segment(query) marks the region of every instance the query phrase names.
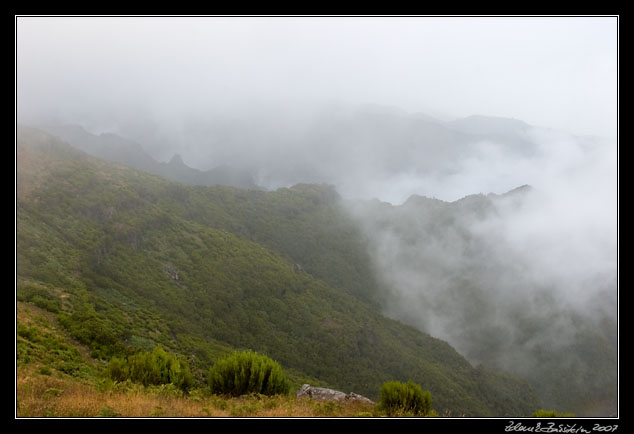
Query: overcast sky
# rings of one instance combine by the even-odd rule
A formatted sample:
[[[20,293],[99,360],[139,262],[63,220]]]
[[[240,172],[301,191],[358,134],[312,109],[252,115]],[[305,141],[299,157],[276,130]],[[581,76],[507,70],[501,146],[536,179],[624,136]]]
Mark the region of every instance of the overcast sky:
[[[617,102],[617,17],[199,17],[18,17],[16,21],[17,97],[18,116],[52,108],[63,113],[148,111],[165,119],[202,110],[240,110],[245,104],[274,102],[288,104],[331,101],[384,104],[438,116],[459,117],[477,114],[519,118],[531,124],[561,129],[577,134],[616,136]]]

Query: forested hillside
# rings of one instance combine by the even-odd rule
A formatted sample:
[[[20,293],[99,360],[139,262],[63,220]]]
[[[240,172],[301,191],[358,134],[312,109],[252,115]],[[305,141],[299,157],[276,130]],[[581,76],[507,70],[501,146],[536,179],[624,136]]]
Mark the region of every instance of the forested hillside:
[[[445,342],[380,314],[378,286],[367,252],[367,243],[341,206],[337,193],[329,186],[305,185],[269,192],[228,187],[193,187],[93,158],[40,131],[19,126],[17,156],[17,296],[21,303],[34,304],[48,311],[76,341],[90,348],[92,358],[103,361],[160,345],[187,358],[198,382],[215,360],[233,349],[254,349],[280,362],[296,380],[318,383],[375,398],[382,383],[389,380],[414,381],[431,392],[437,412],[478,416],[527,416],[540,407],[529,384],[520,378],[472,365]],[[18,339],[18,362],[25,363],[19,348],[26,342]]]

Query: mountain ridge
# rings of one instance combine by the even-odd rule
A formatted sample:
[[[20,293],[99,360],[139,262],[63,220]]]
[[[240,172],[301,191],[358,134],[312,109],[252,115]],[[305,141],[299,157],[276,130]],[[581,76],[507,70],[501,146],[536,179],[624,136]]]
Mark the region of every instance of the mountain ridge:
[[[189,185],[227,185],[255,189],[259,188],[255,183],[251,175],[246,171],[235,169],[225,164],[203,171],[187,166],[179,154],[174,154],[167,164],[157,161],[145,151],[144,147],[138,143],[113,133],[102,133],[98,135],[90,133],[81,126],[76,124],[47,124],[39,128],[67,141],[77,148],[99,158],[118,163],[161,176],[174,181],[182,182]]]
[[[119,121],[118,135],[128,137],[167,161],[179,152],[184,161],[196,162],[196,167],[216,167],[223,164],[244,169],[256,185],[270,190],[299,183],[334,183],[346,197],[372,197],[377,193],[383,200],[400,201],[407,198],[387,198],[385,186],[394,183],[393,174],[411,174],[443,178],[460,171],[464,160],[487,158],[487,149],[492,148],[505,155],[532,156],[537,147],[529,133],[533,128],[519,121],[481,116],[471,117],[468,124],[476,124],[470,129],[462,125],[465,120],[441,121],[394,108],[379,106],[329,106],[317,108],[288,107],[278,110],[256,108],[238,115],[231,113],[199,114],[183,121],[184,126],[172,131],[158,122],[133,124],[129,119]],[[229,185],[256,188],[250,184],[233,182]],[[486,134],[490,124],[502,124]],[[514,128],[515,123],[521,123],[525,128]],[[73,144],[73,138],[67,135],[66,140]]]

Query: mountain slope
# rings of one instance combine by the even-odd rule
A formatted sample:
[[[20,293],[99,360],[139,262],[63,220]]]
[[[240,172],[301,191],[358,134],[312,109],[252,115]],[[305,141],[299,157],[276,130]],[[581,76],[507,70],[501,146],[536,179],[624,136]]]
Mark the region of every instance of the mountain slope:
[[[537,149],[536,144],[532,142],[529,133],[532,127],[524,122],[519,120],[499,117],[494,117],[475,115],[464,118],[456,119],[445,124],[448,128],[471,136],[473,141],[492,141],[498,143],[503,143],[507,149],[516,152],[521,155],[528,156],[532,155]]]
[[[188,356],[199,373],[231,348],[250,348],[270,355],[297,376],[316,379],[334,387],[375,397],[381,384],[388,380],[413,380],[432,392],[436,411],[479,416],[528,415],[539,406],[525,381],[481,368],[476,369],[446,343],[378,314],[372,295],[354,282],[356,276],[366,273],[360,241],[350,244],[336,238],[337,233],[355,239],[347,224],[332,220],[344,216],[334,211],[337,198],[327,187],[305,186],[268,193],[221,187],[190,187],[92,158],[37,130],[19,127],[17,154],[17,259],[18,297],[41,292],[59,309],[58,319],[74,338],[89,346],[94,357],[106,360],[113,355],[159,344]],[[336,261],[348,262],[331,268]],[[337,259],[328,261],[329,251]]]
[[[207,171],[198,170],[187,166],[179,155],[174,155],[168,163],[160,163],[153,158],[137,143],[114,134],[108,133],[97,135],[89,133],[79,125],[65,125],[49,124],[42,128],[47,132],[61,138],[81,150],[89,154],[108,161],[119,163],[141,170],[161,176],[171,180],[191,185],[226,185],[244,188],[257,188],[252,176],[246,171],[236,169],[223,164]]]

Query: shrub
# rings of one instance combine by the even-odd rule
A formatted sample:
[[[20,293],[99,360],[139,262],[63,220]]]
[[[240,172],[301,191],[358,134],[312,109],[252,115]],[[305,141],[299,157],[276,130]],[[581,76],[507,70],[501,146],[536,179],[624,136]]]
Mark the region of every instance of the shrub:
[[[114,331],[117,326],[109,319],[105,315],[96,313],[93,305],[85,305],[71,314],[60,313],[58,317],[59,323],[70,332],[71,335],[80,342],[89,346],[91,350],[91,357],[99,359],[107,359],[114,355],[129,352],[122,342],[119,335],[124,333],[122,330]]]
[[[193,384],[193,378],[187,363],[178,359],[177,357],[166,352],[162,347],[158,346],[151,352],[143,352],[129,356],[125,359],[115,358],[111,359],[108,366],[108,374],[113,380],[122,382],[128,380],[146,385],[154,385],[171,384],[183,390],[188,390]]]
[[[61,309],[61,304],[59,298],[43,287],[28,285],[27,286],[19,285],[17,289],[17,301],[29,302],[41,308],[54,313],[59,313]]]
[[[78,375],[81,370],[81,366],[79,363],[70,361],[71,362],[62,362],[55,365],[55,367],[57,370],[69,375],[74,376]]]
[[[430,415],[432,399],[430,391],[423,391],[419,385],[412,382],[404,383],[396,381],[391,381],[383,384],[380,390],[380,400],[379,407],[390,416],[404,416],[408,415],[419,416],[423,416]]]
[[[117,381],[122,382],[130,378],[130,371],[128,361],[123,359],[117,358],[116,357],[111,359],[108,365],[107,370],[109,377],[113,380]]]
[[[32,342],[39,342],[41,339],[38,334],[37,328],[33,327],[28,327],[18,322],[17,327],[17,335],[23,338]]]
[[[290,384],[287,380],[280,364],[266,356],[250,351],[235,352],[225,358],[218,361],[208,372],[208,383],[212,393],[225,395],[238,396],[248,394],[274,395],[287,393],[290,388]]]

